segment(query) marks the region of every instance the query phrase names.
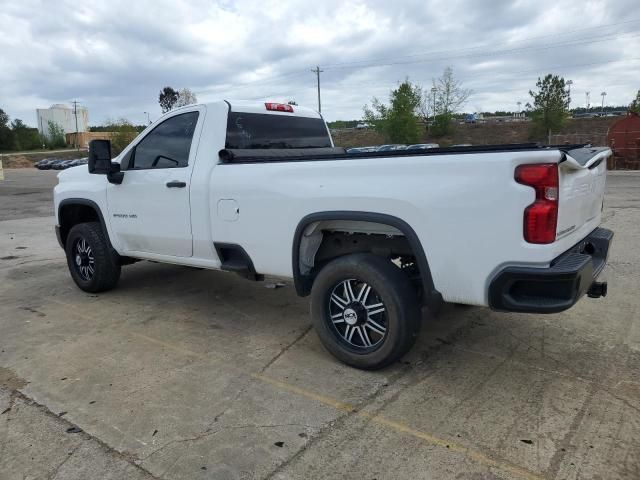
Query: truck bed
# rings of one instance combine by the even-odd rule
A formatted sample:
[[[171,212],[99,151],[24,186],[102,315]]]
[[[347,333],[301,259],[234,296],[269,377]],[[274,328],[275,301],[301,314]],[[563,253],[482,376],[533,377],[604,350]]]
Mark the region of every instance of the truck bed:
[[[584,164],[592,157],[603,150],[603,148],[590,148],[588,144],[558,145],[547,146],[533,143],[484,145],[436,148],[421,150],[401,150],[378,152],[348,153],[343,147],[322,148],[262,149],[222,149],[219,153],[222,163],[231,163],[235,164],[248,163],[288,162],[293,161],[350,160],[377,158],[427,156],[458,154],[495,153],[504,152],[539,151],[559,150],[565,153],[571,152],[572,157]]]

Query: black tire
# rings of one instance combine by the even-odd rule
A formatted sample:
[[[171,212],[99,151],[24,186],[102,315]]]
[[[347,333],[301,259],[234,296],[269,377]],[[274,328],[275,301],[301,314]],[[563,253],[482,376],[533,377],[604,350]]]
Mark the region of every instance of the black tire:
[[[74,281],[79,288],[87,292],[96,293],[106,291],[115,287],[120,277],[121,269],[117,254],[113,251],[100,223],[96,222],[78,224],[72,227],[66,239],[65,251],[69,270]]]
[[[356,368],[370,370],[380,369],[396,361],[409,351],[415,342],[421,327],[421,313],[415,290],[408,277],[388,259],[367,253],[358,253],[337,258],[322,268],[314,282],[311,293],[311,317],[316,331],[324,347],[339,360]],[[370,325],[376,305],[371,302],[382,302],[381,316]],[[368,285],[376,300],[367,297],[359,290],[365,291]],[[332,295],[344,288],[345,293],[339,301]],[[343,302],[348,299],[347,289],[351,290],[351,303],[343,306]],[[358,305],[358,292],[362,295],[365,300]],[[354,322],[352,328],[358,335],[349,329],[349,322]],[[359,291],[353,291],[353,284]],[[332,321],[332,315],[339,318]],[[384,336],[379,332],[385,329]],[[375,339],[378,343],[373,345]]]

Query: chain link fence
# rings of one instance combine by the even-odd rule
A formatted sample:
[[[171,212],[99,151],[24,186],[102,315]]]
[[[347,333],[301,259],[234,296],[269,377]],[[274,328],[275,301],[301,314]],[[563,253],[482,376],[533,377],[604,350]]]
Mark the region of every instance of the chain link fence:
[[[552,134],[551,137],[551,144],[557,145],[566,144],[590,144],[596,146],[603,146],[607,145],[607,131],[594,131],[596,132],[582,133]]]

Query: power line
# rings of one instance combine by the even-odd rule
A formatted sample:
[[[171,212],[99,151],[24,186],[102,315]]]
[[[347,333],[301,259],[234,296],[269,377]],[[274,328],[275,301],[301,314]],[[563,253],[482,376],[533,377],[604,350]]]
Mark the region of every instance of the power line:
[[[348,65],[352,65],[356,63],[360,63],[375,62],[401,58],[408,58],[438,54],[444,54],[454,52],[460,52],[478,50],[486,47],[465,47],[465,48],[434,51],[417,53],[391,57],[373,58],[329,64],[324,64],[324,68],[332,68],[336,66]],[[598,30],[609,27],[640,22],[640,18],[627,21],[582,28],[553,34],[530,37],[519,40],[515,43],[521,43],[527,41],[545,38],[563,36],[569,35],[577,32],[598,29]],[[634,33],[633,29],[632,31],[622,33]]]
[[[533,69],[504,72],[512,75],[517,75],[529,73],[538,73],[543,70],[564,69],[590,66],[603,65],[627,61],[635,61],[640,60],[640,57],[633,57],[635,58],[622,59],[599,62],[593,62],[578,64],[572,64],[570,65],[564,64],[549,66],[544,66]],[[382,84],[380,83],[366,83],[360,82],[356,84],[344,83],[335,82],[337,83],[336,87],[351,87],[370,86],[377,87],[389,86],[389,83]],[[460,81],[466,81],[470,79],[486,77],[486,72],[481,74],[469,75],[460,78]],[[491,75],[498,76],[494,71]],[[423,84],[431,80],[422,81]],[[331,86],[332,81],[328,80],[328,81]],[[421,83],[419,80],[417,83]]]
[[[567,40],[538,46],[533,45],[508,49],[461,54],[448,57],[440,57],[409,61],[397,61],[385,63],[373,63],[375,59],[329,64],[323,67],[331,69],[346,69],[369,68],[377,66],[386,66],[421,63],[426,63],[459,58],[500,55],[534,50],[544,50],[552,48],[594,43],[610,40],[621,36],[630,34],[634,37],[640,34],[633,32],[626,32],[622,33],[611,33],[592,38]],[[261,85],[284,79],[303,75],[304,71],[293,71],[284,74],[235,85],[223,90],[231,92],[245,87]],[[640,22],[640,18],[626,21],[592,27],[586,27],[556,34],[544,35],[521,40],[519,42],[540,38],[546,38],[556,36],[565,36],[572,33],[632,23]],[[469,52],[483,47],[472,47],[470,48],[427,53],[423,53],[401,56],[394,58],[409,58],[439,53],[454,52]],[[320,69],[317,65],[312,71],[317,75],[318,103],[318,108],[321,109],[320,92]],[[197,92],[202,93],[209,91],[218,91],[224,87],[216,86]],[[355,65],[364,62],[371,62],[364,65]]]
[[[614,39],[623,35],[628,35],[631,37],[639,37],[640,33],[632,32],[626,32],[622,34],[609,34],[587,40],[578,40],[567,41],[538,46],[519,47],[515,48],[465,54],[443,57],[437,57],[419,60],[403,61],[383,63],[371,63],[363,65],[355,65],[336,67],[331,67],[325,66],[325,68],[333,70],[367,68],[382,66],[388,66],[414,64],[421,63],[434,63],[438,61],[483,56],[494,56],[528,51],[545,50],[553,48],[598,43]]]
[[[489,56],[513,53],[529,50],[543,50],[558,47],[595,43],[612,39],[623,35],[632,34],[633,38],[640,35],[640,33],[630,32],[607,34],[594,38],[571,40],[539,46],[527,46],[508,49],[470,53],[445,57],[439,57],[427,59],[410,61],[400,61],[385,63],[372,63],[365,65],[355,65],[356,63],[369,62],[375,61],[375,59],[331,64],[326,64],[324,68],[335,69],[347,69],[368,68],[378,66],[389,66],[406,64],[425,63],[462,58],[466,58],[474,56]],[[249,82],[234,85],[225,91],[234,91],[246,87],[269,83],[283,79],[303,75],[305,71],[293,71],[287,73]],[[408,58],[432,54],[449,52],[477,50],[483,47],[472,47],[465,49],[448,50],[437,52],[425,53],[394,57],[397,58]],[[640,22],[640,18],[632,20],[594,27],[589,27],[572,31],[574,32],[587,30],[637,22]],[[216,86],[196,92],[198,95],[209,91],[221,90],[222,86]],[[537,37],[531,37],[528,39],[544,38],[549,36],[539,36]],[[555,34],[558,36],[569,34],[570,32]]]
[[[464,53],[447,57],[440,57],[407,61],[396,61],[385,63],[375,63],[375,59],[330,64],[324,65],[324,68],[339,70],[340,69],[365,69],[378,66],[386,66],[435,62],[438,61],[481,56],[494,56],[529,51],[544,50],[553,48],[582,45],[608,41],[624,36],[637,37],[640,33],[632,32],[609,33],[595,37],[572,39],[549,43],[544,45],[532,45],[505,49],[491,50],[469,53]],[[284,74],[234,85],[224,91],[233,91],[251,86],[259,86],[276,81],[302,75],[304,71],[293,71]],[[565,36],[577,32],[599,29],[620,25],[640,22],[640,18],[593,27],[587,27],[554,34],[531,37],[518,41],[518,43],[534,39]],[[395,57],[393,58],[408,58],[450,52],[470,52],[484,47],[471,47],[469,48],[427,53],[421,53]],[[320,73],[324,71],[318,65],[311,71],[316,74],[318,101],[318,110],[321,111],[320,81]],[[613,63],[623,60],[616,60],[608,62],[595,62],[586,64],[568,65],[561,65],[547,68],[565,68]],[[212,91],[219,90],[225,87],[217,86],[203,91]],[[254,98],[263,98],[277,94],[269,94]],[[540,68],[529,70],[529,72],[539,72]],[[365,62],[369,64],[359,65],[355,64]],[[486,74],[481,74],[474,77],[481,77]],[[340,86],[347,86],[350,84],[340,84]],[[364,86],[360,82],[357,86]],[[519,73],[526,73],[526,70]]]

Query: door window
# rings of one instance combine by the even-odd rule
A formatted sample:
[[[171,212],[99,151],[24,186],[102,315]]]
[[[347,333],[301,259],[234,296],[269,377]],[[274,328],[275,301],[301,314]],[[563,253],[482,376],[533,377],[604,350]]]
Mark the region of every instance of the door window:
[[[199,114],[198,112],[191,112],[174,116],[164,121],[156,127],[138,143],[133,152],[129,169],[176,168],[187,166],[192,141]]]

